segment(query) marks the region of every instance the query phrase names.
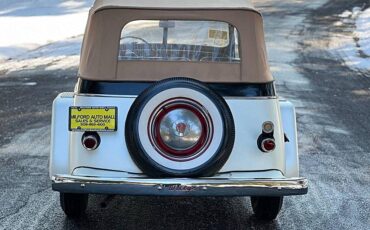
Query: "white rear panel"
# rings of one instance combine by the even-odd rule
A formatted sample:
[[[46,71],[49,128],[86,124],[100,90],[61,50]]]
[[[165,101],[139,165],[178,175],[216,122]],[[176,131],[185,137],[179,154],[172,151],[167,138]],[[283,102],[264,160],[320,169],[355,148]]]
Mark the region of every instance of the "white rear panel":
[[[236,128],[236,138],[233,151],[229,159],[221,171],[223,172],[232,171],[249,171],[277,169],[285,173],[284,141],[283,132],[279,124],[281,124],[280,119],[279,104],[277,99],[268,99],[264,100],[258,99],[254,100],[246,99],[226,99],[233,114]],[[131,105],[135,99],[131,97],[106,97],[76,96],[74,106],[118,106],[118,128],[117,132],[107,133],[100,133],[101,139],[101,144],[97,150],[93,151],[86,151],[81,144],[81,139],[82,133],[76,132],[71,133],[70,143],[71,143],[70,151],[71,155],[70,160],[70,170],[79,167],[87,167],[116,170],[138,173],[141,172],[132,160],[126,146],[124,133],[125,127],[126,117]],[[272,121],[275,125],[275,136],[277,147],[272,153],[264,153],[259,150],[257,144],[257,140],[262,131],[262,124],[266,121]]]
[[[99,96],[82,96],[84,95],[73,96],[69,94],[61,94],[55,101],[53,108],[52,141],[50,174],[72,174],[75,169],[82,168],[91,168],[122,171],[134,173],[142,173],[133,161],[127,149],[125,139],[125,127],[126,117],[135,97]],[[242,171],[255,171],[276,169],[280,171],[288,177],[298,176],[298,163],[295,118],[294,107],[289,102],[283,101],[279,103],[278,99],[225,98],[232,112],[234,119],[236,131],[235,145],[229,159],[221,170],[221,172]],[[101,143],[98,149],[93,151],[88,151],[82,146],[81,142],[82,132],[68,132],[69,106],[116,106],[118,109],[118,128],[117,132],[100,132]],[[267,153],[260,151],[257,145],[257,140],[262,131],[262,124],[266,121],[272,121],[275,126],[274,137],[276,141],[276,148],[273,152]],[[284,143],[284,132],[286,133],[290,141],[289,143]],[[284,125],[284,131],[282,125]]]

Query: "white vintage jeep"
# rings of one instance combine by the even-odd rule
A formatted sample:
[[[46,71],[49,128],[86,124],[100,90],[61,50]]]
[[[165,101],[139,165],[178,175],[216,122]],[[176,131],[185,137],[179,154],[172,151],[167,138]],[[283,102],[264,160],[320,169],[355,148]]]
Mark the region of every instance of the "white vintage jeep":
[[[78,82],[74,92],[60,94],[54,101],[53,109],[50,168],[53,190],[60,192],[61,205],[67,216],[74,217],[81,215],[86,210],[89,194],[112,194],[140,196],[251,196],[252,207],[258,219],[275,219],[280,210],[284,196],[307,194],[307,180],[299,176],[296,124],[294,107],[290,102],[279,99],[275,92],[274,81],[268,66],[264,38],[262,17],[247,0],[186,0],[97,0],[90,12],[82,49]]]

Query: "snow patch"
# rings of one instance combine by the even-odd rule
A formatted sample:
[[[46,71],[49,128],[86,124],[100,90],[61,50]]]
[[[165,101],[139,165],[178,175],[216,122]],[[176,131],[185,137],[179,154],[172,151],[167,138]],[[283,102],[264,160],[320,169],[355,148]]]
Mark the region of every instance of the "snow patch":
[[[5,75],[13,73],[29,73],[31,72],[61,70],[76,68],[79,64],[79,57],[83,35],[88,15],[88,11],[94,0],[68,0],[64,1],[56,0],[2,0],[0,3],[0,31],[7,31],[0,34],[0,75]]]
[[[14,73],[18,73],[21,71],[25,73],[29,73],[33,71],[37,71],[41,70],[45,71],[60,70],[64,70],[72,68],[77,68],[79,64],[79,57],[82,40],[82,35],[77,37],[57,42],[42,46],[37,49],[27,52],[15,59],[9,60],[0,64],[0,72],[8,75]]]
[[[340,20],[334,23],[334,26],[340,27],[343,26],[354,26],[355,30],[351,33],[347,34],[338,34],[331,39],[329,49],[335,56],[339,55],[343,60],[346,65],[351,68],[357,70],[368,71],[370,68],[370,8],[364,10],[359,7],[354,7],[352,11],[346,11],[339,15]]]
[[[337,15],[342,18],[347,18],[351,16],[352,16],[352,12],[347,10],[342,13],[343,14]]]
[[[368,57],[370,54],[370,8],[366,10],[365,10],[358,18],[356,22],[356,28],[357,28],[354,34],[355,34],[356,38],[358,38],[358,43],[361,48],[361,49]]]
[[[3,33],[0,37],[0,59],[7,59],[16,57],[21,54],[33,49],[35,49],[43,45],[57,41],[63,40],[71,37],[83,34],[83,31],[86,24],[87,13],[86,12],[80,13],[62,16],[42,16],[21,18],[5,17],[0,17],[0,31],[7,31],[7,33]]]

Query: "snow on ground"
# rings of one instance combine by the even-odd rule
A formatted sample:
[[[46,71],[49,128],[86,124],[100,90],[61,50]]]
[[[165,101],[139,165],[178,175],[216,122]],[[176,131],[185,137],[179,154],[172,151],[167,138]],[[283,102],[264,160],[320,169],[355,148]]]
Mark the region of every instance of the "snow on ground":
[[[15,73],[17,76],[20,73],[30,74],[30,72],[49,71],[60,70],[77,67],[79,63],[79,55],[81,43],[89,8],[92,4],[94,0],[0,0],[0,75],[10,74]],[[347,66],[365,71],[370,70],[370,8],[365,10],[356,6],[350,11],[346,11],[337,16],[340,20],[333,25],[339,27],[355,27],[355,31],[350,30],[348,34],[339,33],[332,38],[329,48],[333,55],[341,57]]]
[[[89,9],[94,0],[67,0],[63,1],[57,0],[0,0],[0,75],[23,70],[31,69],[36,66],[46,66],[51,69],[65,68],[78,65],[78,58],[81,45],[82,37],[86,24]]]
[[[360,45],[361,49],[367,57],[370,57],[370,8],[369,8],[363,12],[358,18],[356,22],[356,24],[357,30],[356,28],[355,34],[358,39],[358,44]]]
[[[333,25],[339,27],[349,25],[355,28],[353,32],[346,34],[338,34],[337,36],[333,37],[330,43],[330,51],[335,55],[339,55],[344,61],[346,65],[353,69],[365,71],[370,71],[370,8],[364,10],[360,7],[356,7],[351,11],[346,11],[339,15],[340,20]]]
[[[6,61],[0,62],[0,76],[5,74],[10,75],[10,74],[19,75],[31,75],[36,74],[41,71],[48,72],[46,71],[65,70],[77,67],[79,64],[80,51],[82,40],[82,36],[78,36],[76,37],[70,38],[56,42],[51,43],[37,48],[21,54],[11,59]]]

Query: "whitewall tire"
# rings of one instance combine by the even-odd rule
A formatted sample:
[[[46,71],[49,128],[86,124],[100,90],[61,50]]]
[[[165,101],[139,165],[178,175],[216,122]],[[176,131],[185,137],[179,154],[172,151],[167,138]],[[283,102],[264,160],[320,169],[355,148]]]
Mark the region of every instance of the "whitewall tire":
[[[174,78],[164,80],[154,84],[142,93],[134,102],[129,112],[126,122],[126,143],[131,156],[144,173],[154,177],[161,176],[190,177],[214,175],[222,167],[227,160],[232,150],[235,137],[235,128],[231,112],[224,99],[201,82],[186,78]]]

